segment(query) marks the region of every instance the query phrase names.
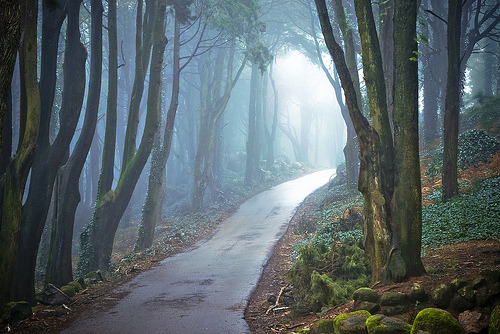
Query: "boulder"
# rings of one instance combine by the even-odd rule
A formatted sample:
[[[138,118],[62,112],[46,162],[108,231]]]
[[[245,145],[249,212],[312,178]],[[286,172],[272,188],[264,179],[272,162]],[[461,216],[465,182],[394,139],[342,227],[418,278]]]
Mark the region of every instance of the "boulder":
[[[409,304],[403,304],[405,305],[387,306],[382,306],[380,312],[381,313],[387,316],[391,316],[398,315],[405,313],[409,311]]]
[[[367,334],[366,325],[366,320],[372,315],[367,311],[362,310],[353,312],[339,315],[334,319],[334,334]]]
[[[59,289],[52,284],[48,284],[42,292],[35,297],[41,303],[47,305],[59,305],[66,304],[71,302],[71,298]]]
[[[418,284],[414,284],[409,293],[408,292],[408,297],[411,302],[421,302],[425,301],[428,297],[428,296],[423,286],[422,286]]]
[[[444,309],[448,308],[452,299],[454,295],[455,290],[451,285],[441,284],[436,287],[432,292],[432,300],[435,305],[439,307]]]
[[[468,283],[464,280],[459,278],[455,279],[449,284],[456,290],[458,290],[466,286],[467,284]]]
[[[395,306],[406,305],[408,302],[408,298],[406,294],[398,292],[386,292],[382,295],[381,300],[381,305],[384,306]]]
[[[333,324],[334,320],[332,319],[322,319],[315,323],[311,328],[310,333],[313,334],[323,334],[334,333],[334,326]]]
[[[419,312],[415,318],[411,334],[425,332],[429,334],[467,334],[467,333],[461,324],[451,314],[446,311],[441,309],[432,308],[428,308]]]
[[[17,302],[11,302],[5,305],[2,316],[3,323],[9,324],[21,321],[29,317],[33,314],[31,306],[28,302],[21,301]]]
[[[496,270],[488,269],[487,270],[483,270],[481,273],[481,276],[486,280],[488,285],[491,285],[495,283],[500,282],[500,271]]]
[[[77,281],[72,281],[67,284],[68,285],[72,286],[75,290],[75,292],[80,292],[84,289],[83,288],[79,282]]]
[[[86,282],[85,284],[85,279],[82,277],[81,277],[76,281],[81,285],[82,289],[86,289],[87,287]]]
[[[76,295],[76,291],[74,287],[70,285],[65,285],[60,288],[60,290],[64,293],[69,297],[74,297]]]
[[[353,299],[356,301],[365,301],[369,302],[378,303],[379,299],[378,293],[374,290],[369,288],[360,288],[353,293]]]
[[[366,320],[366,326],[368,334],[399,334],[410,333],[412,326],[404,321],[400,319],[385,316],[380,314],[377,314],[370,317]]]
[[[488,320],[486,316],[480,312],[467,310],[459,315],[458,319],[460,323],[468,333],[476,334],[484,332],[488,327]]]
[[[379,311],[380,309],[380,305],[377,303],[370,302],[366,301],[355,301],[353,307],[355,311],[360,310],[365,310],[373,314]]]

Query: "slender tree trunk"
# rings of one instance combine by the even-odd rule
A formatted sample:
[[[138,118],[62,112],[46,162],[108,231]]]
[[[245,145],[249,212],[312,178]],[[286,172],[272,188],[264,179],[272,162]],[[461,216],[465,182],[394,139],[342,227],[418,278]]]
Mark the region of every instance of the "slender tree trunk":
[[[257,137],[257,108],[256,103],[258,87],[258,81],[260,77],[259,72],[258,64],[252,64],[252,69],[250,83],[250,94],[248,118],[248,128],[246,148],[246,165],[245,180],[244,182],[246,186],[252,186],[255,176],[255,161],[254,161],[256,153],[255,140],[256,135]]]
[[[405,277],[421,275],[425,272],[421,259],[422,209],[420,163],[419,157],[418,104],[418,63],[415,59],[418,51],[416,26],[417,18],[417,3],[413,0],[395,0],[394,41],[395,48],[394,59],[395,84],[394,95],[394,124],[397,124],[394,134],[395,152],[394,168],[395,174],[394,196],[392,202],[392,219],[393,225],[391,229],[393,234],[389,263],[389,270],[393,279],[399,280]]]
[[[58,193],[55,205],[55,218],[52,225],[52,230],[49,255],[45,279],[46,283],[52,283],[57,286],[61,286],[73,280],[72,269],[72,244],[74,224],[77,207],[81,199],[79,188],[79,181],[87,156],[92,144],[97,121],[101,88],[102,64],[102,15],[103,9],[101,0],[91,0],[91,50],[89,90],[83,127],[75,147],[66,164],[61,169],[56,189]]]
[[[15,297],[11,288],[13,284],[17,286],[14,275],[15,258],[19,250],[19,236],[22,219],[22,200],[31,162],[33,157],[39,127],[40,115],[40,98],[37,79],[37,23],[38,5],[37,1],[21,1],[20,17],[24,24],[24,38],[21,46],[24,55],[22,59],[24,71],[23,83],[26,100],[26,120],[23,140],[19,144],[15,157],[11,160],[1,181],[0,196],[0,286],[0,309],[3,309],[4,305]]]
[[[122,169],[119,181],[115,190],[110,190],[97,201],[92,219],[80,236],[81,246],[81,253],[77,270],[80,275],[96,269],[108,269],[110,264],[114,238],[120,221],[129,203],[136,185],[144,167],[151,153],[155,136],[159,126],[160,116],[161,77],[163,65],[163,54],[168,41],[165,36],[164,27],[166,12],[166,0],[159,0],[152,10],[155,14],[153,23],[153,44],[152,48],[147,105],[147,111],[144,132],[138,149],[129,162],[126,168]],[[138,76],[142,79],[142,72]]]
[[[0,2],[0,31],[2,31],[2,38],[0,38],[0,55],[2,55],[2,66],[0,66],[0,149],[1,151],[4,143],[3,137],[4,119],[10,99],[11,85],[21,34],[21,20],[19,8],[19,1],[13,0],[8,0]],[[4,172],[3,168],[0,172]]]
[[[273,64],[271,63],[268,74],[269,74],[269,80],[271,83],[274,98],[273,99],[273,116],[270,131],[266,126],[265,130],[267,145],[267,167],[270,168],[274,163],[275,157],[274,153],[274,149],[276,134],[277,127],[278,123],[279,103],[279,97],[278,92],[273,76]]]
[[[447,45],[448,49],[448,68],[445,105],[443,147],[444,147],[442,176],[443,192],[444,199],[448,199],[458,194],[458,168],[457,164],[458,154],[458,135],[460,104],[461,78],[461,54],[460,50],[461,30],[462,5],[461,1],[455,0],[449,0],[448,5]]]
[[[38,248],[48,214],[55,178],[60,167],[65,161],[67,157],[70,143],[77,125],[83,101],[85,89],[85,63],[87,54],[83,45],[80,41],[79,20],[80,0],[69,1],[66,8],[68,19],[64,72],[64,82],[63,99],[59,117],[61,126],[56,138],[52,145],[47,144],[49,128],[45,125],[50,124],[50,112],[49,108],[42,109],[41,117],[40,130],[37,141],[37,149],[32,166],[29,190],[26,202],[23,208],[23,214],[20,235],[19,250],[17,254],[14,276],[15,284],[12,285],[12,292],[16,299],[34,302],[34,277]]]
[[[138,239],[135,246],[136,251],[144,250],[152,246],[154,237],[154,231],[156,224],[161,218],[161,205],[164,199],[166,175],[166,166],[168,158],[170,154],[174,129],[174,123],[179,101],[180,81],[180,19],[177,14],[175,17],[173,62],[173,73],[172,88],[170,104],[167,114],[167,120],[163,136],[163,142],[161,142],[161,136],[156,137],[158,141],[157,150],[153,151],[151,162],[151,168],[148,181],[148,189],[146,199],[143,208],[141,225],[140,226]]]

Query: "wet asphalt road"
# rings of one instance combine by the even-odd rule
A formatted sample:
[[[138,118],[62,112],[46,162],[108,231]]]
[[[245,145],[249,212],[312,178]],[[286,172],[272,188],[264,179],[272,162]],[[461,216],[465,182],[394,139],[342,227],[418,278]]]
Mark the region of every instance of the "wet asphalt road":
[[[284,183],[253,197],[241,205],[235,213],[221,224],[213,236],[208,240],[200,242],[185,252],[166,259],[158,266],[139,275],[130,282],[119,287],[117,293],[129,293],[109,310],[84,314],[63,333],[174,333],[178,334],[219,333],[250,333],[249,328],[243,317],[248,298],[255,287],[276,243],[286,230],[287,225],[300,202],[313,191],[328,182],[335,170],[327,170],[318,172]]]

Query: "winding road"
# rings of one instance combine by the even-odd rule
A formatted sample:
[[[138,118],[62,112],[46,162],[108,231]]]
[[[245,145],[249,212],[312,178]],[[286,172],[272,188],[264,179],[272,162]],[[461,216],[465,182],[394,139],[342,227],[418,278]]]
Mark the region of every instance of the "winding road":
[[[253,197],[241,205],[237,212],[220,224],[217,230],[211,238],[198,243],[187,251],[166,259],[158,266],[139,275],[128,283],[117,288],[117,292],[125,294],[125,298],[119,299],[114,307],[106,311],[96,311],[83,315],[62,333],[80,334],[103,333],[178,333],[182,334],[215,333],[250,333],[249,327],[243,317],[248,298],[258,282],[263,268],[269,259],[274,246],[284,233],[290,220],[298,205],[313,191],[326,183],[335,174],[335,170],[324,170],[307,175],[295,180],[283,183]]]

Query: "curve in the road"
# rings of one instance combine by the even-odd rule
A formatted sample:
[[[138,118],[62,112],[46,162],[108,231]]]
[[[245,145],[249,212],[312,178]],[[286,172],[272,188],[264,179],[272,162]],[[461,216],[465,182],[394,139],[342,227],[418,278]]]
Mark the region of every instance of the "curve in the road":
[[[276,186],[249,199],[229,218],[222,222],[212,238],[199,243],[188,251],[166,259],[157,267],[139,275],[130,282],[118,288],[118,292],[129,293],[111,309],[85,314],[62,333],[83,333],[179,333],[184,334],[213,333],[246,333],[250,332],[247,324],[243,317],[247,301],[259,279],[264,265],[268,260],[274,246],[283,234],[297,206],[310,193],[326,183],[334,174],[335,170],[323,170]]]

